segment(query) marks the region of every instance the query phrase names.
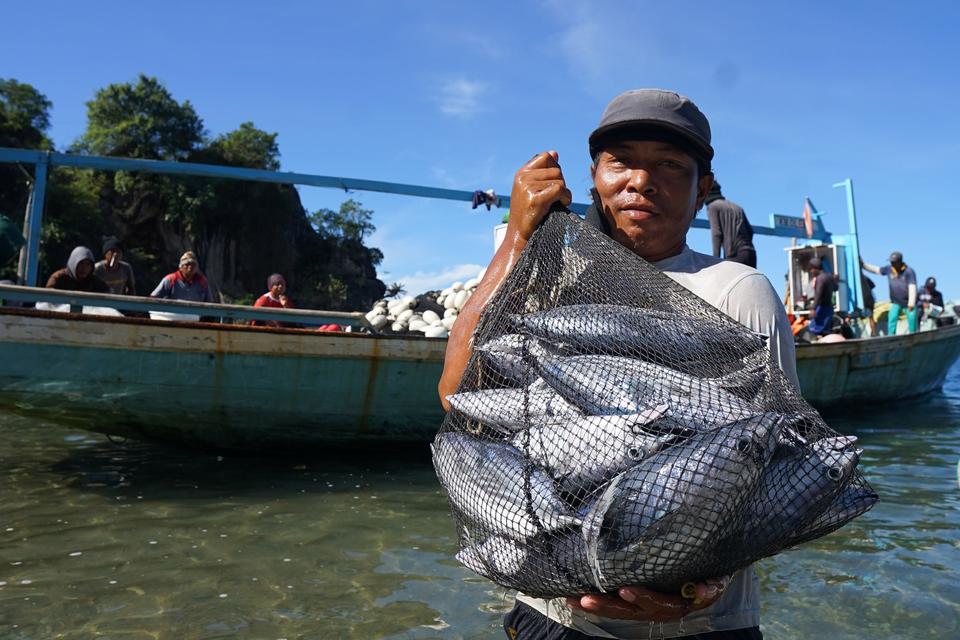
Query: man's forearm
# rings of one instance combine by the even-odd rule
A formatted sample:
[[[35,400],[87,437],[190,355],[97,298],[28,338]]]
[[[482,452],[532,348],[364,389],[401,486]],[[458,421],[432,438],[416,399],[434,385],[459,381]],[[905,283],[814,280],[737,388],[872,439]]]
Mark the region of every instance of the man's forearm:
[[[459,314],[451,332],[446,351],[443,371],[438,387],[441,403],[446,411],[450,409],[446,396],[455,392],[472,353],[472,337],[484,309],[513,269],[527,243],[521,235],[508,229],[507,236],[489,264],[482,280]]]
[[[862,267],[869,272],[874,273],[878,275],[882,275],[881,271],[879,266],[873,265],[862,261]]]

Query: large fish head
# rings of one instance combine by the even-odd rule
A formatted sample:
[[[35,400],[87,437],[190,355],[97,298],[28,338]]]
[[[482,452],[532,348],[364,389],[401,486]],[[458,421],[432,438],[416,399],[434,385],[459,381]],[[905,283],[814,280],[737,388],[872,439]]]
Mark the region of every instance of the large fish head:
[[[780,437],[783,422],[782,415],[771,412],[765,412],[748,417],[721,428],[723,435],[723,449],[732,453],[725,457],[735,464],[746,464],[761,469],[768,463],[777,447]]]

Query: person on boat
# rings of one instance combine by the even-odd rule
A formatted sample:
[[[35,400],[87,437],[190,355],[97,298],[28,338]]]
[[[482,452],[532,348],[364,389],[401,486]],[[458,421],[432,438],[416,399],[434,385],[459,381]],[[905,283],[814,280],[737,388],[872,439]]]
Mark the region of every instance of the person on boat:
[[[280,308],[293,308],[293,303],[286,294],[286,282],[284,277],[280,273],[275,273],[267,278],[267,287],[268,291],[257,299],[254,304],[255,307]],[[279,327],[288,326],[287,323],[283,323],[276,321],[262,321],[254,320],[250,322],[252,326],[264,326]]]
[[[939,319],[940,314],[942,314],[945,307],[942,293],[936,289],[936,279],[933,277],[928,277],[918,295],[918,299],[922,316],[920,322],[926,322],[934,327],[940,326]]]
[[[594,199],[585,221],[663,271],[667,276],[745,326],[770,337],[771,355],[789,380],[798,387],[794,341],[783,305],[768,279],[752,267],[695,252],[686,243],[687,234],[713,183],[711,135],[708,121],[692,101],[671,91],[644,89],[622,93],[609,104],[589,140]],[[709,640],[762,638],[759,628],[758,581],[750,568],[737,573],[725,590],[721,584],[698,584],[696,603],[641,587],[622,588],[611,594],[572,594],[567,599],[542,600],[521,594],[503,625],[512,638],[646,638],[653,626],[666,637],[694,634]],[[444,368],[438,388],[443,407],[449,410],[448,394],[454,393],[471,355],[472,336],[483,310],[509,274],[532,235],[555,201],[569,206],[572,198],[554,150],[536,154],[518,170],[513,183],[507,232],[475,292],[462,309],[448,341]]]
[[[150,295],[154,297],[199,302],[214,302],[206,277],[198,271],[198,261],[193,251],[187,251],[180,258],[178,270],[165,276]]]
[[[707,205],[707,213],[711,230],[713,253],[714,257],[720,257],[722,248],[724,259],[756,268],[757,255],[753,242],[753,230],[742,207],[724,197],[721,191],[721,185],[715,181],[705,201]]]
[[[97,293],[109,293],[109,288],[104,282],[94,275],[95,257],[93,253],[88,247],[78,246],[72,250],[67,262],[67,266],[52,273],[46,284],[46,288]]]
[[[97,262],[94,271],[95,275],[107,284],[112,294],[121,295],[136,295],[135,279],[133,270],[130,264],[122,260],[123,252],[123,246],[116,237],[109,237],[103,242],[102,251],[104,259]]]
[[[905,263],[901,252],[895,251],[890,254],[889,264],[881,267],[861,261],[861,266],[868,271],[888,277],[891,304],[888,314],[887,335],[896,335],[897,324],[902,310],[906,307],[909,333],[915,333],[918,327],[917,292],[917,281],[915,271]]]
[[[835,291],[835,284],[833,276],[825,271],[820,258],[815,256],[808,261],[808,271],[814,289],[813,299],[814,311],[809,323],[806,328],[809,333],[816,336],[822,336],[831,332],[833,323],[834,308],[833,303],[833,295]]]
[[[868,321],[871,336],[877,336],[877,331],[876,322],[874,318],[875,298],[873,292],[876,284],[861,271],[860,275],[861,279],[861,286],[863,297],[863,315]]]

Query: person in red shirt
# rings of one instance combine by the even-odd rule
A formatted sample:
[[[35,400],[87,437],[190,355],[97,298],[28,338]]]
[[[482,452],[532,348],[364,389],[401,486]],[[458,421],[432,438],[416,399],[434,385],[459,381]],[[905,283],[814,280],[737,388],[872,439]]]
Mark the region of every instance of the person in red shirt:
[[[293,308],[293,304],[286,294],[286,282],[284,277],[278,273],[270,275],[267,281],[267,285],[268,291],[257,299],[254,304],[255,307],[284,308]],[[253,320],[250,325],[257,326],[283,327],[287,324],[276,321],[261,321]]]

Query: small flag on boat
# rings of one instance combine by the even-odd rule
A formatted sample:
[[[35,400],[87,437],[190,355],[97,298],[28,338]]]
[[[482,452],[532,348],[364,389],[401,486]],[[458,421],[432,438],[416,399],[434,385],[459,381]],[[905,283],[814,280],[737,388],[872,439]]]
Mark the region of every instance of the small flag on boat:
[[[802,217],[803,217],[805,231],[808,238],[812,238],[814,229],[813,217],[819,214],[809,198],[805,198]]]

